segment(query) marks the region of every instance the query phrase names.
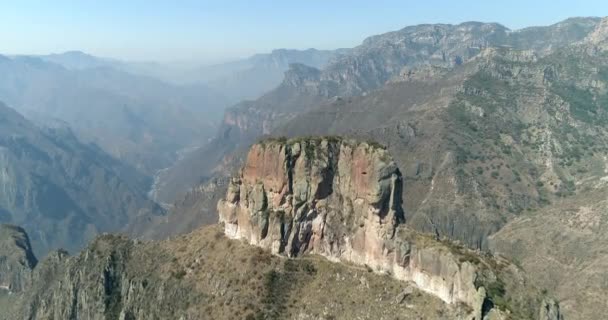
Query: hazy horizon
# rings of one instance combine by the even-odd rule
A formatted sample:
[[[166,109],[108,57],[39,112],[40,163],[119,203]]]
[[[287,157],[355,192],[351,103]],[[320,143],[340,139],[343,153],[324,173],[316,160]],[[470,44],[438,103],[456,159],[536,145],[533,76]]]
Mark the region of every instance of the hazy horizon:
[[[5,40],[0,52],[4,55],[42,55],[72,51],[81,51],[95,56],[137,62],[151,62],[195,64],[218,64],[281,48],[301,50],[311,48],[323,50],[354,47],[370,36],[423,23],[447,23],[456,24],[468,21],[497,22],[513,30],[531,26],[549,25],[571,17],[608,15],[608,3],[600,1],[577,1],[574,9],[571,1],[512,1],[508,4],[487,3],[478,0],[455,3],[441,0],[427,1],[422,4],[388,0],[371,3],[360,1],[335,1],[328,3],[316,0],[317,6],[289,3],[276,3],[266,0],[252,4],[245,1],[236,1],[230,4],[211,1],[182,1],[178,7],[168,3],[152,3],[138,0],[125,3],[118,1],[107,1],[100,4],[62,0],[49,3],[22,0],[18,3],[4,3],[0,16],[6,27],[0,30],[0,38]]]

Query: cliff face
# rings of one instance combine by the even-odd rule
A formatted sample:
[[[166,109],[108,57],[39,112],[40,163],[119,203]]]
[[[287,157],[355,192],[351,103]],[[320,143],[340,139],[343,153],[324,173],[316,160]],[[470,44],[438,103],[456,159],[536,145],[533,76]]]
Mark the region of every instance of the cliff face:
[[[0,225],[0,291],[7,291],[10,293],[20,292],[30,284],[31,278],[31,273],[37,262],[32,250],[30,243],[29,238],[23,229],[15,226],[7,225]]]
[[[489,311],[481,308],[490,301],[498,301],[497,294],[505,294],[504,284],[496,270],[503,269],[517,274],[516,268],[506,262],[482,258],[472,251],[417,234],[404,226],[401,197],[403,184],[401,173],[386,150],[374,144],[331,138],[312,138],[295,140],[268,140],[252,146],[240,175],[229,183],[226,198],[218,202],[218,211],[227,237],[245,240],[252,244],[271,250],[274,254],[283,254],[293,257],[309,253],[319,254],[335,261],[344,261],[366,266],[378,272],[392,275],[399,280],[412,281],[419,289],[433,294],[447,303],[464,303],[473,309],[472,316],[479,319]],[[487,290],[497,283],[502,285],[502,290]],[[512,280],[518,276],[508,275]]]
[[[220,221],[224,221],[228,237],[248,239],[251,243],[272,249],[276,253],[285,253],[290,256],[296,256],[306,252],[320,253],[336,260],[346,254],[364,263],[377,260],[382,254],[383,243],[392,239],[397,226],[402,219],[400,190],[401,186],[401,174],[385,151],[364,143],[358,144],[337,140],[325,139],[286,143],[275,141],[254,145],[249,153],[240,178],[234,179],[229,186],[226,199],[219,202]]]
[[[271,141],[254,145],[248,154],[246,163],[239,178],[234,179],[228,188],[226,199],[219,202],[218,207],[221,222],[225,222],[225,232],[228,237],[245,239],[251,243],[269,249],[274,253],[283,253],[289,256],[297,256],[309,252],[325,256],[332,260],[342,260],[368,266],[376,270],[392,273],[399,279],[415,281],[421,288],[435,294],[448,303],[459,301],[474,304],[477,291],[474,285],[475,270],[469,263],[459,264],[434,249],[424,249],[396,236],[399,224],[403,222],[401,190],[403,184],[401,174],[387,151],[380,147],[352,141],[335,140],[331,139],[311,139],[291,142]]]

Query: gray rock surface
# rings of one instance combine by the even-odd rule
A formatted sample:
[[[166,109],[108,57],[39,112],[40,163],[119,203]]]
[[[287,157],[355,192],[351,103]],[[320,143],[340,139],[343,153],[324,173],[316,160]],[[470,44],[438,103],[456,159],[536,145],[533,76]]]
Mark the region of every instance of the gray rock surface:
[[[10,225],[0,224],[0,291],[5,291],[10,294],[20,293],[31,284],[31,275],[33,268],[37,265],[37,260],[33,253],[29,238],[25,231],[21,228]]]

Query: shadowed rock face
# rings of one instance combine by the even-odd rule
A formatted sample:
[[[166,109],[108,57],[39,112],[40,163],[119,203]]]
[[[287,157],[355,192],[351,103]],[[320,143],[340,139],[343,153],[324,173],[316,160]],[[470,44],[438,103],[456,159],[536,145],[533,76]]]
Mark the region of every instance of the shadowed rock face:
[[[22,228],[10,225],[0,224],[0,291],[7,291],[11,293],[20,292],[28,286],[31,280],[31,271],[36,266],[37,262],[32,250],[28,236]]]
[[[229,238],[243,239],[252,244],[268,249],[274,253],[294,257],[309,253],[319,254],[335,261],[344,261],[366,266],[378,272],[389,274],[400,280],[411,281],[422,290],[433,294],[448,303],[464,303],[472,308],[471,317],[479,319],[488,312],[481,307],[497,293],[486,293],[485,282],[500,282],[496,270],[508,270],[510,279],[518,279],[516,267],[504,261],[482,258],[472,251],[444,243],[416,233],[405,226],[401,198],[403,183],[401,173],[386,150],[374,144],[334,138],[308,138],[292,140],[268,140],[252,146],[239,176],[231,181],[225,198],[218,203],[220,222],[224,222],[224,232]]]

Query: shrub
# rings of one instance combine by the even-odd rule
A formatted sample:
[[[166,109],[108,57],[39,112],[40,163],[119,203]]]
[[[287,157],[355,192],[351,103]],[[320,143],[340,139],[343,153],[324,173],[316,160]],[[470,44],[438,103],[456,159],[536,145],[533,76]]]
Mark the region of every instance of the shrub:
[[[185,270],[181,269],[180,270],[173,272],[172,271],[172,276],[177,279],[180,280],[184,278],[187,273]]]

